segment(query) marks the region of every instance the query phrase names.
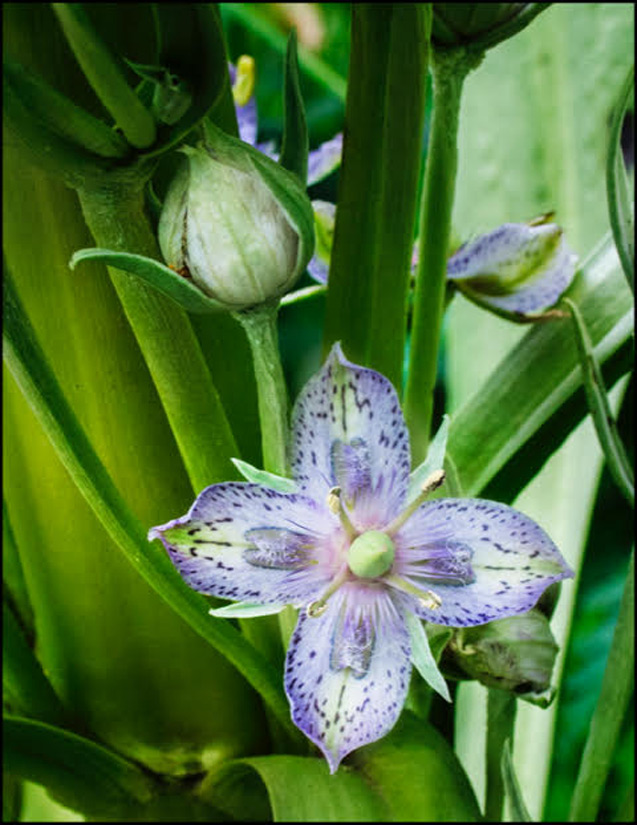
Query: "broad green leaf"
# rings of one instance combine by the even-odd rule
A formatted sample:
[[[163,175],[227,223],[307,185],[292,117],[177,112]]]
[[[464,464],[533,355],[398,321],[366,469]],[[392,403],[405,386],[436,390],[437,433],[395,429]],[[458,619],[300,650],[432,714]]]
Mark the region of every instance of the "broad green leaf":
[[[12,710],[23,715],[54,724],[64,724],[68,715],[44,673],[19,624],[10,607],[4,602],[3,607],[3,699],[9,701]]]
[[[70,269],[75,269],[78,264],[85,261],[96,261],[134,275],[169,297],[187,311],[198,313],[214,313],[224,309],[216,302],[207,296],[196,286],[184,277],[160,262],[145,256],[105,249],[91,248],[79,250],[74,254],[69,263]]]
[[[239,459],[233,458],[232,462],[239,471],[249,482],[262,485],[284,493],[293,493],[297,491],[297,485],[295,481],[254,467],[246,462]]]
[[[67,39],[89,82],[100,99],[126,137],[130,144],[138,148],[146,148],[154,142],[156,133],[153,117],[143,105],[126,81],[122,70],[123,64],[113,55],[94,29],[80,4],[54,3],[53,7]]]
[[[622,87],[616,103],[611,125],[610,142],[606,170],[606,182],[610,223],[618,253],[626,277],[634,292],[634,226],[633,207],[631,203],[631,194],[621,144],[621,137],[623,121],[631,100],[634,96],[634,66],[633,64]]]
[[[572,316],[588,404],[602,448],[610,470],[617,484],[630,503],[634,508],[634,475],[627,456],[620,439],[608,400],[600,368],[595,357],[589,334],[576,304],[565,297],[564,302],[569,308]]]
[[[412,713],[405,711],[394,728],[386,737],[354,753],[350,761],[380,796],[386,806],[385,821],[416,822],[451,821],[466,822],[481,821],[481,815],[471,786],[452,748],[433,726],[416,718]]]
[[[152,798],[153,788],[151,781],[137,766],[103,747],[75,734],[43,723],[10,716],[3,719],[4,767],[9,772],[49,788],[63,805],[94,818],[116,819],[121,816],[130,817],[133,812],[139,814],[141,806]]]
[[[303,100],[300,87],[296,35],[293,29],[289,37],[285,65],[284,96],[284,128],[279,163],[285,168],[298,175],[301,181],[305,186],[307,179],[307,174],[309,143],[308,131]]]
[[[177,573],[167,556],[156,544],[147,542],[144,529],[135,518],[121,497],[65,398],[35,338],[8,275],[4,283],[4,356],[15,379],[35,412],[64,465],[106,529],[141,575],[192,627],[226,656],[263,695],[284,725],[291,726],[278,678],[274,670],[230,624],[224,621],[210,622],[205,611],[207,604],[205,598],[189,588]]]
[[[322,759],[294,756],[272,755],[239,760],[225,765],[220,774],[211,777],[210,791],[202,790],[203,798],[210,798],[213,804],[240,820],[254,818],[257,813],[264,819],[263,800],[261,796],[260,808],[254,808],[254,803],[259,800],[259,792],[249,793],[255,782],[254,773],[265,787],[273,821],[278,822],[340,822],[387,821],[384,815],[386,809],[376,791],[371,789],[358,773],[342,766],[334,776],[330,775],[326,762]],[[248,793],[239,791],[248,788]]]

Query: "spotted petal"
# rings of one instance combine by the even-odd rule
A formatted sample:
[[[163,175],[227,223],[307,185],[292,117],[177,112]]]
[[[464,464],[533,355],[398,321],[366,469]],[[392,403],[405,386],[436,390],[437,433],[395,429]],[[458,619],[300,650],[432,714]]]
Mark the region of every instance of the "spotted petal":
[[[340,345],[336,343],[321,371],[309,381],[297,400],[292,419],[291,463],[293,475],[301,490],[318,502],[325,500],[331,487],[338,486],[342,491],[342,499],[351,510],[353,523],[360,530],[384,527],[399,511],[405,501],[410,469],[410,455],[408,435],[396,392],[390,382],[379,373],[353,364],[344,357]]]
[[[385,735],[396,722],[406,698],[411,670],[409,637],[403,615],[386,592],[377,588],[349,583],[328,600],[326,613],[317,618],[309,618],[305,612],[301,613],[287,654],[285,684],[294,722],[323,752],[333,773],[348,753]]]
[[[314,215],[314,222],[316,243],[314,254],[307,266],[308,273],[321,284],[327,284],[331,258],[336,212],[336,204],[320,200],[313,200],[312,204]]]
[[[561,228],[554,224],[533,225],[508,223],[464,246],[448,260],[447,277],[455,282],[467,296],[485,304],[510,312],[531,313],[553,305],[571,282],[575,274],[577,258],[564,239]]]
[[[547,534],[530,518],[503,504],[477,499],[440,499],[423,504],[408,520],[395,536],[396,550],[395,574],[423,593],[424,604],[412,595],[404,595],[405,603],[420,617],[438,624],[457,626],[475,625],[527,611],[533,607],[544,590],[552,583],[574,575]],[[436,608],[436,597],[442,602]]]
[[[187,515],[150,530],[149,539],[161,539],[180,574],[191,587],[206,594],[252,604],[306,604],[323,589],[332,572],[328,567],[331,538],[323,532],[334,529],[335,517],[328,511],[323,511],[306,497],[294,494],[285,494],[253,484],[231,482],[208,487],[198,497]]]
[[[334,137],[320,145],[316,150],[310,151],[308,159],[308,172],[307,185],[310,186],[324,179],[336,169],[341,163],[343,143],[343,133],[337,133]]]

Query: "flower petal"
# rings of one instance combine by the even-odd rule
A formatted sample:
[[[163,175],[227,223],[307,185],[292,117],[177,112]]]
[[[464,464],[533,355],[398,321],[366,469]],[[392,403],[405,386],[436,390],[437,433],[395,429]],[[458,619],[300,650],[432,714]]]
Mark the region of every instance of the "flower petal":
[[[186,516],[150,530],[148,539],[161,538],[176,568],[188,584],[198,591],[223,598],[255,604],[292,603],[298,605],[309,602],[323,588],[333,572],[327,567],[331,538],[325,535],[324,530],[333,532],[337,519],[329,513],[323,512],[304,496],[282,493],[253,484],[230,482],[207,487],[199,496]]]
[[[314,215],[314,222],[316,243],[314,255],[307,266],[309,274],[317,281],[323,284],[327,283],[330,264],[336,213],[336,206],[332,203],[320,200],[313,200],[312,204]]]
[[[574,575],[546,533],[530,518],[503,504],[477,499],[440,499],[423,504],[395,535],[396,554],[395,574],[422,593],[424,603],[414,596],[403,593],[404,598],[418,616],[434,623],[455,626],[477,625],[532,609],[547,585]],[[442,603],[435,607],[436,596]]]
[[[382,528],[400,511],[405,499],[410,469],[410,455],[408,435],[397,395],[391,383],[379,373],[353,364],[344,358],[340,345],[336,343],[322,369],[304,388],[296,402],[292,418],[291,466],[293,475],[302,490],[317,502],[325,501],[331,487],[338,486],[342,491],[342,499],[351,510],[352,521],[359,530]]]
[[[553,305],[575,276],[577,258],[565,240],[559,226],[550,223],[538,225],[508,223],[462,247],[448,260],[447,277],[456,282],[466,295],[482,303],[511,312],[530,313]]]
[[[308,172],[307,185],[310,186],[324,179],[330,174],[340,165],[342,157],[343,139],[343,133],[337,133],[334,137],[320,145],[317,149],[309,152],[308,163]]]
[[[396,722],[406,698],[411,670],[409,637],[403,616],[386,591],[380,588],[351,584],[345,586],[329,599],[326,612],[318,618],[309,618],[305,612],[301,613],[287,654],[285,683],[286,693],[291,704],[293,721],[323,752],[333,773],[348,753],[385,735]]]

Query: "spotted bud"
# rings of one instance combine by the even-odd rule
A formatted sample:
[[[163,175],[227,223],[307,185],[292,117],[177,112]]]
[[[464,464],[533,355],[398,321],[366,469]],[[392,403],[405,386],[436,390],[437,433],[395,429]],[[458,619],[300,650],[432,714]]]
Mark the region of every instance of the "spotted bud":
[[[447,276],[467,297],[485,306],[512,313],[529,313],[551,306],[569,285],[575,274],[577,258],[565,241],[561,227],[553,223],[507,223],[461,247],[448,261]]]
[[[252,147],[212,126],[206,126],[206,142],[196,147],[182,147],[188,162],[173,181],[167,193],[159,225],[159,241],[164,257],[171,268],[187,274],[205,294],[229,309],[240,310],[274,300],[284,294],[303,272],[313,252],[314,236],[312,207],[298,178]]]
[[[348,551],[347,560],[349,568],[354,575],[364,578],[374,578],[385,574],[392,566],[395,555],[394,545],[390,537],[381,531],[372,530],[364,533],[355,538]]]

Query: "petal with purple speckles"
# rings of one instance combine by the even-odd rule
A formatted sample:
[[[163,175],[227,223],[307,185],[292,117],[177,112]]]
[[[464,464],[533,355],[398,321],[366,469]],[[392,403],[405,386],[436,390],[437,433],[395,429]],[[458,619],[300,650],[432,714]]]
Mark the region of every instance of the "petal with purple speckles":
[[[577,258],[568,245],[559,226],[552,223],[537,225],[507,223],[463,246],[448,260],[447,277],[456,283],[467,296],[480,302],[509,312],[530,313],[552,306],[569,285],[575,275]]]
[[[293,475],[302,491],[317,502],[325,501],[330,489],[336,485],[352,498],[348,503],[352,521],[358,530],[380,529],[397,515],[404,504],[410,472],[410,452],[408,435],[396,391],[386,378],[373,370],[354,365],[344,357],[340,345],[336,344],[320,372],[303,389],[295,405],[292,420],[291,466]]]
[[[396,533],[395,540],[396,548],[395,575],[419,590],[428,606],[424,606],[414,596],[403,593],[404,603],[420,617],[435,623],[456,626],[475,625],[527,611],[533,607],[544,590],[552,583],[574,575],[547,534],[532,519],[505,505],[480,499],[440,499],[423,504]],[[427,592],[434,593],[441,603],[437,608],[430,605],[435,601]]]
[[[330,174],[340,165],[342,157],[343,139],[343,133],[337,133],[334,137],[322,144],[316,149],[309,152],[307,185],[310,186],[324,179]]]
[[[411,669],[409,636],[403,616],[385,589],[349,583],[329,599],[326,612],[318,618],[309,618],[305,612],[301,614],[287,654],[285,684],[294,722],[323,752],[333,773],[348,753],[385,735],[396,722],[406,697]]]
[[[332,514],[301,495],[285,494],[253,484],[231,482],[208,487],[198,497],[187,515],[150,530],[149,539],[160,538],[177,569],[188,584],[198,591],[223,598],[257,604],[291,603],[298,605],[314,598],[333,574],[331,561],[336,552],[332,546],[338,537],[338,522]]]

